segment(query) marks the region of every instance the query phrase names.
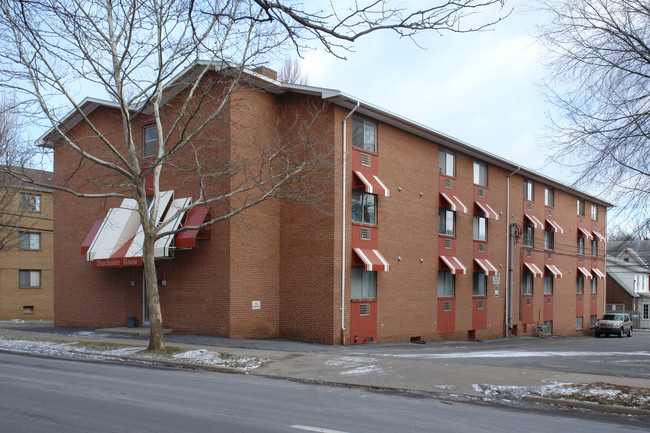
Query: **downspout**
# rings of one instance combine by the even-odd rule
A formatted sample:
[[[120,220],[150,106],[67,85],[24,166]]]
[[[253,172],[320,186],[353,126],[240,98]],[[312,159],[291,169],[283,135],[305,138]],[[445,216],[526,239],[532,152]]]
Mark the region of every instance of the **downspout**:
[[[512,238],[510,223],[510,177],[520,171],[521,167],[519,165],[516,170],[507,176],[507,194],[506,229],[506,261],[507,265],[506,274],[506,287],[505,318],[506,332],[504,337],[508,338],[512,324],[512,308],[511,308],[513,300],[512,289],[513,282],[511,280],[513,277],[512,261],[511,252],[512,247],[510,245]]]
[[[360,102],[358,100],[356,105],[348,114],[343,121],[342,160],[342,204],[341,251],[341,341],[340,345],[345,345],[345,304],[346,300],[345,295],[346,269],[347,264],[346,259],[346,225],[347,221],[346,212],[346,202],[347,182],[346,178],[347,168],[347,121],[360,106]]]

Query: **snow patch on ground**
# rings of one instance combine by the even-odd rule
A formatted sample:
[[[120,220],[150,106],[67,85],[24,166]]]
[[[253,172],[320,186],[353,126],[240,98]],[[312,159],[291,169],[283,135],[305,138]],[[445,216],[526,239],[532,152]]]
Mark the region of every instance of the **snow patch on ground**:
[[[0,349],[24,353],[32,353],[69,358],[111,360],[133,360],[139,362],[163,362],[167,361],[184,362],[196,365],[219,367],[227,367],[247,371],[255,369],[269,361],[265,359],[248,357],[237,357],[203,349],[197,350],[189,350],[171,355],[147,352],[143,352],[146,348],[142,346],[130,346],[108,345],[104,348],[91,344],[87,346],[76,342],[71,343],[31,340],[10,339],[0,336]]]
[[[376,374],[382,374],[386,372],[383,369],[373,364],[376,360],[376,358],[347,356],[333,359],[326,361],[326,365],[345,368],[340,373],[341,375],[348,376],[353,376],[369,374],[371,373]]]
[[[650,351],[622,352],[579,351],[566,352],[554,351],[473,351],[469,352],[445,353],[422,353],[400,354],[383,354],[379,356],[387,357],[410,358],[439,359],[485,358],[517,358],[540,357],[591,357],[614,356],[623,356],[630,358],[635,356],[646,357],[650,357]]]

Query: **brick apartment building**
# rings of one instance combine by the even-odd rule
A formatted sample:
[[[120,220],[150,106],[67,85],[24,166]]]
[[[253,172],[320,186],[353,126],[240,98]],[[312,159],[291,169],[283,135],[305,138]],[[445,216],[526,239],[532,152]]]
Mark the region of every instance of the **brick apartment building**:
[[[5,174],[0,180],[0,193],[2,206],[0,218],[0,240],[6,243],[0,251],[0,320],[20,319],[27,320],[51,320],[53,316],[53,288],[54,284],[53,265],[53,201],[52,190],[21,183]],[[50,183],[52,179],[52,172],[26,169],[26,174],[42,183]]]
[[[250,209],[239,217],[213,225],[209,234],[179,234],[172,245],[173,259],[157,261],[164,326],[178,332],[219,335],[235,338],[289,338],[329,344],[422,340],[479,339],[532,334],[539,325],[557,336],[587,332],[605,306],[605,232],[608,203],[491,154],[335,90],[278,82],[272,71],[246,72],[246,85],[230,100],[229,121],[216,127],[215,134],[233,143],[246,141],[238,128],[255,121],[261,125],[277,125],[280,114],[291,112],[306,103],[326,103],[320,133],[331,155],[333,180],[321,186],[320,210],[299,201],[271,200]],[[84,201],[65,194],[55,194],[55,325],[94,327],[123,326],[128,315],[144,321],[142,270],[137,261],[124,260],[125,242],[114,241],[107,256],[93,255],[109,210],[120,206],[120,201]],[[45,134],[42,144],[54,148],[55,181],[83,182],[89,167],[79,167],[77,155]],[[87,98],[81,106],[91,120],[109,130],[118,128],[113,104]],[[174,198],[198,197],[192,181],[175,188],[168,181],[179,174],[162,174],[161,191],[174,188]],[[89,137],[87,127],[70,115],[66,125],[72,137]],[[511,249],[507,229],[512,224],[516,240]],[[255,128],[258,134],[273,134],[271,126]],[[133,130],[143,132],[147,125],[141,121]],[[512,273],[508,273],[508,257],[512,258]]]

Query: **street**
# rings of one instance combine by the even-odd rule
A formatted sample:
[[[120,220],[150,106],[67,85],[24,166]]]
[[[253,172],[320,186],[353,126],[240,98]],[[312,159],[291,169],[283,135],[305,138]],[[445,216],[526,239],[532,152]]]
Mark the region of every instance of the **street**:
[[[627,421],[622,417],[584,416],[560,413],[549,414],[505,409],[493,406],[440,401],[432,398],[418,398],[339,387],[313,385],[241,375],[139,367],[101,363],[64,360],[0,353],[0,416],[3,432],[107,432],[122,431],[145,432],[292,432],[309,431],[332,432],[369,432],[433,431],[440,432],[492,431],[581,432],[605,431],[612,432],[647,431],[647,426]]]

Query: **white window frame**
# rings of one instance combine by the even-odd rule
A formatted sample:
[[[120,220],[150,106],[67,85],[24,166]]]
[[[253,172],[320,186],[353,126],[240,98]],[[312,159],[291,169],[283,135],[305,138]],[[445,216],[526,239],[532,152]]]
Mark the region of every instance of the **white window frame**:
[[[351,199],[352,204],[351,205],[352,209],[351,214],[352,221],[358,223],[376,225],[377,221],[377,195],[358,190],[352,190]]]
[[[41,270],[25,270],[21,269],[19,272],[19,288],[22,289],[41,288],[42,280]],[[25,277],[28,281],[30,285],[24,285]]]
[[[547,295],[553,295],[554,276],[553,275],[545,274],[544,277],[544,294]]]
[[[545,206],[550,207],[554,207],[554,191],[553,189],[549,187],[545,187],[545,196],[544,200],[545,202]]]
[[[523,234],[522,232],[523,240],[523,246],[528,247],[534,247],[534,226],[524,225],[523,228]]]
[[[592,278],[591,281],[591,287],[590,292],[593,294],[597,293],[597,278]]]
[[[438,298],[449,298],[455,296],[455,275],[447,270],[438,270]]]
[[[594,220],[598,220],[598,206],[595,204],[591,204],[591,219]]]
[[[41,250],[41,233],[37,232],[19,232],[19,250],[28,250],[37,251]]]
[[[449,209],[439,208],[439,234],[447,236],[455,236],[455,212]]]
[[[524,200],[530,201],[534,201],[534,183],[532,180],[526,179],[524,181]]]
[[[544,235],[544,246],[545,250],[554,250],[554,231],[552,230],[545,230]]]
[[[370,152],[377,153],[377,122],[371,120],[360,116],[354,115],[352,118],[352,146],[363,149]]]
[[[529,273],[524,273],[522,276],[522,295],[526,295],[526,296],[534,294],[533,293],[533,275]]]
[[[455,153],[443,148],[439,148],[439,171],[440,173],[451,177],[455,177]]]
[[[582,255],[584,255],[584,237],[579,236],[577,239],[577,254]]]
[[[473,166],[473,181],[475,185],[478,185],[483,187],[487,187],[487,172],[488,168],[486,163],[481,162],[477,161],[474,161]]]
[[[583,294],[584,292],[584,277],[582,276],[578,276],[576,279],[576,294]]]
[[[19,210],[26,212],[34,212],[36,213],[41,212],[41,194],[25,193],[20,193],[19,198]]]
[[[585,215],[585,201],[581,199],[577,199],[577,215],[580,216],[584,217]]]
[[[473,272],[473,296],[478,296],[482,297],[487,296],[487,277],[484,272]]]
[[[157,131],[157,124],[151,124],[143,126],[143,156],[148,157],[157,156],[157,147],[158,142]],[[153,132],[153,136],[149,136],[149,132]]]
[[[480,216],[473,216],[473,240],[487,241],[487,218]]]
[[[594,238],[591,242],[591,255],[593,256],[597,256],[598,254],[598,240]]]
[[[583,317],[576,317],[576,330],[580,330],[583,329]]]
[[[362,266],[353,266],[351,269],[351,299],[376,299],[376,287],[377,271],[368,271]]]

